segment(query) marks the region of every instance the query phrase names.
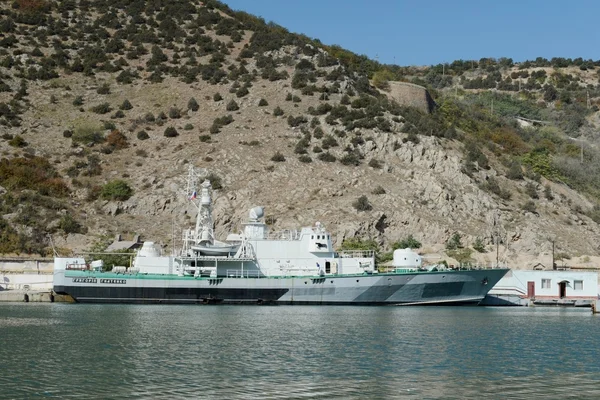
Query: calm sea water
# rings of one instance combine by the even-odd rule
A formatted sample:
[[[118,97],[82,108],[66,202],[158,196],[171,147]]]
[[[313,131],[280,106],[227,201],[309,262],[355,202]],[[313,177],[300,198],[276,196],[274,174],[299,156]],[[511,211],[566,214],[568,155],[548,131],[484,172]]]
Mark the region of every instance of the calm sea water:
[[[532,308],[422,307],[184,306],[92,305],[68,304],[5,304],[0,304],[0,399],[56,398],[67,399],[166,399],[189,398],[224,399],[394,399],[399,398],[492,399],[600,398],[600,316],[593,316],[589,309]]]

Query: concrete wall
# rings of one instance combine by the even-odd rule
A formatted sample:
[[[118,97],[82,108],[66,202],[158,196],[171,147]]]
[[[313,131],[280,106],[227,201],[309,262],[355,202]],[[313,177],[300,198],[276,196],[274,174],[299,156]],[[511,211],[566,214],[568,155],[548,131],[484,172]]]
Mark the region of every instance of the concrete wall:
[[[436,104],[426,89],[426,88],[411,83],[403,82],[389,82],[390,88],[389,95],[401,105],[410,106],[415,107],[425,112],[431,112]]]
[[[22,289],[39,290],[50,290],[52,287],[53,272],[54,264],[53,259],[31,259],[5,258],[0,260],[0,291],[10,289],[18,290]]]
[[[46,258],[34,259],[5,258],[4,258],[0,260],[0,272],[7,272],[30,273],[53,273],[54,261],[55,260]]]
[[[27,273],[23,274],[15,273],[8,273],[0,272],[0,290],[19,289],[26,290],[24,289],[39,290],[48,290],[52,289],[53,273],[35,274]]]

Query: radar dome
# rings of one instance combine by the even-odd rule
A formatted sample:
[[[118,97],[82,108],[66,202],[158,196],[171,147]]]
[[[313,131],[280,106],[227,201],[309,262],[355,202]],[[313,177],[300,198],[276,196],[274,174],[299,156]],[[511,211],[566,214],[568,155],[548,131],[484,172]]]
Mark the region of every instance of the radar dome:
[[[262,218],[264,215],[264,208],[259,206],[255,207],[253,207],[249,212],[249,218],[253,220],[256,220]]]

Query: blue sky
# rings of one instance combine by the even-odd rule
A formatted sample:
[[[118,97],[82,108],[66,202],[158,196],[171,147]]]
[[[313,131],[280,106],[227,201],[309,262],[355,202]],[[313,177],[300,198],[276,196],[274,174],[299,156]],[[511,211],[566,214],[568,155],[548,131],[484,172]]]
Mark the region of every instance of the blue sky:
[[[399,65],[428,65],[449,62],[459,59],[479,59],[483,57],[509,57],[516,61],[530,60],[539,57],[551,58],[555,57],[600,59],[600,29],[597,24],[600,17],[600,1],[582,0],[454,0],[377,0],[369,1],[347,0],[224,0],[232,9],[245,11],[281,25],[291,31],[319,39],[325,44],[337,44],[358,54],[364,54],[383,63],[395,63]]]

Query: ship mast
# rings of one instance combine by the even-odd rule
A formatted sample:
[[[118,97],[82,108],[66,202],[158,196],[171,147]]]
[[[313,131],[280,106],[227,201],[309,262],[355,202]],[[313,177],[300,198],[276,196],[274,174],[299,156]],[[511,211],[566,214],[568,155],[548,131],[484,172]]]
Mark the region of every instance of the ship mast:
[[[186,241],[191,242],[192,245],[203,244],[214,244],[214,234],[212,214],[212,202],[211,195],[212,187],[209,180],[204,180],[200,187],[200,194],[197,190],[201,176],[190,164],[187,182],[187,189],[186,193],[187,197],[197,209],[196,224],[194,230],[189,230],[186,236]]]

